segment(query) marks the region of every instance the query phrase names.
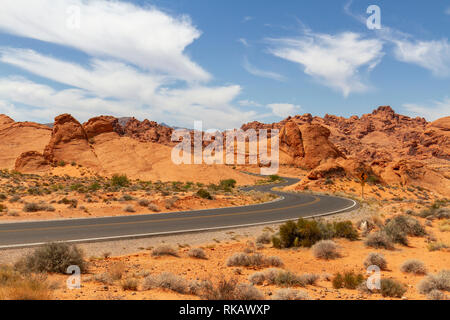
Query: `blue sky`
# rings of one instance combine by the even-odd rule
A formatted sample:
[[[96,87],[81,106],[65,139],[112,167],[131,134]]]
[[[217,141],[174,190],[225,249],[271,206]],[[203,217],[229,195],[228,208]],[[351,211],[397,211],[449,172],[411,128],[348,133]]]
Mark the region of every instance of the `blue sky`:
[[[309,113],[320,116],[330,113],[347,117],[371,112],[378,105],[391,105],[397,112],[433,120],[450,114],[450,3],[443,1],[291,1],[181,0],[133,1],[33,0],[3,0],[0,15],[0,113],[5,113],[17,120],[32,120],[49,123],[58,114],[68,112],[83,121],[100,114],[146,118],[179,126],[192,127],[194,120],[203,120],[205,127],[224,129],[255,120],[270,122],[278,121],[289,115]],[[381,30],[369,30],[366,25],[367,7],[378,4],[381,15]]]

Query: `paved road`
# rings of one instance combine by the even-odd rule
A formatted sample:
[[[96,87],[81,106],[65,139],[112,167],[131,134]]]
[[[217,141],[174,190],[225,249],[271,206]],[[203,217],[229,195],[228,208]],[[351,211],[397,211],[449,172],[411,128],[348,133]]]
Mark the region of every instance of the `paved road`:
[[[358,205],[355,201],[338,197],[288,193],[272,191],[273,185],[266,185],[247,188],[262,191],[272,192],[283,197],[282,200],[264,204],[241,207],[214,209],[184,212],[114,217],[30,222],[0,224],[0,249],[34,246],[53,241],[86,242],[140,238],[158,235],[233,228],[247,226],[267,224],[296,219],[300,217],[309,217],[333,214],[353,209]],[[285,178],[286,182],[276,186],[290,185],[297,182],[297,179]]]

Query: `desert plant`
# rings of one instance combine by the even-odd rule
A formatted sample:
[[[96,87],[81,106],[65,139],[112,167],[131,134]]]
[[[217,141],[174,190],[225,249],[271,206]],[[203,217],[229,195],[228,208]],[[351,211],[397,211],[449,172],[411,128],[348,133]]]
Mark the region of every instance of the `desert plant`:
[[[122,289],[126,291],[136,291],[138,290],[139,282],[137,279],[133,278],[128,278],[124,280],[123,280],[121,284]]]
[[[423,262],[420,261],[415,259],[411,259],[406,261],[401,265],[401,271],[406,273],[421,274],[426,274],[426,268]]]
[[[426,295],[428,300],[447,300],[448,298],[444,293],[438,290],[435,289],[431,291]]]
[[[152,256],[156,257],[163,256],[171,256],[178,257],[178,252],[172,247],[168,245],[161,245],[152,250]]]
[[[188,292],[189,285],[187,281],[183,278],[179,276],[173,274],[169,272],[164,272],[156,276],[152,275],[147,276],[144,280],[143,287],[144,290],[147,290],[155,288],[159,288],[171,290],[178,293],[184,294]]]
[[[332,280],[332,282],[333,288],[338,289],[344,288],[349,289],[356,289],[360,284],[364,282],[364,276],[361,274],[357,274],[352,271],[347,271],[342,274],[341,273],[337,273]]]
[[[122,279],[123,276],[126,270],[126,267],[124,263],[122,262],[116,262],[109,266],[108,272],[109,278],[114,281]]]
[[[199,189],[196,194],[199,197],[205,199],[211,200],[213,199],[211,195],[207,190],[203,189]]]
[[[265,276],[264,272],[256,272],[252,274],[248,277],[249,282],[253,284],[254,285],[261,285],[263,284],[265,280]]]
[[[418,287],[418,291],[422,294],[426,294],[434,290],[450,291],[450,270],[443,270],[436,274],[430,274],[419,282]]]
[[[129,205],[125,206],[123,210],[125,211],[123,212],[131,213],[135,213],[136,211],[133,206]]]
[[[189,257],[195,258],[198,259],[207,259],[207,257],[203,249],[201,248],[191,248],[188,253]]]
[[[333,226],[334,228],[334,237],[343,238],[345,238],[353,241],[358,239],[359,236],[357,231],[353,226],[352,222],[350,221],[345,221],[341,222],[335,222]]]
[[[78,247],[62,243],[48,243],[36,249],[30,254],[19,260],[16,264],[16,268],[21,271],[42,272],[52,272],[66,274],[67,268],[70,266],[75,265],[79,267],[82,272],[86,271],[87,267],[85,262],[83,252]]]
[[[266,257],[262,254],[258,253],[252,255],[245,253],[236,253],[229,257],[226,264],[230,267],[232,266],[255,267],[275,266],[276,267],[283,265],[283,263],[280,258],[276,257]]]
[[[159,212],[160,210],[158,206],[154,204],[150,203],[148,206],[149,209],[154,212]]]
[[[249,284],[238,284],[236,287],[234,295],[235,295],[235,300],[264,300],[264,295],[256,288],[253,285]]]
[[[366,246],[375,248],[379,249],[380,248],[391,250],[395,248],[394,247],[391,238],[383,231],[379,231],[368,235],[364,243],[365,243]]]
[[[335,242],[330,240],[321,240],[312,247],[313,254],[316,258],[328,260],[338,258],[340,255],[337,246]]]
[[[288,288],[284,288],[275,292],[274,297],[273,295],[273,300],[309,300],[311,299],[307,293],[303,291],[296,290]]]
[[[386,260],[382,254],[378,253],[370,253],[367,257],[364,262],[364,267],[367,268],[370,266],[374,265],[379,267],[381,271],[382,270],[387,270],[387,264]]]
[[[115,174],[111,179],[111,185],[115,187],[119,187],[122,188],[127,186],[131,183],[126,175],[119,175]]]
[[[381,279],[381,293],[383,297],[388,297],[401,298],[406,291],[406,287],[402,284],[399,282],[393,279]]]
[[[146,199],[140,199],[138,202],[139,206],[146,207],[148,207],[150,205],[150,201]]]
[[[271,237],[269,233],[267,232],[265,232],[261,234],[261,235],[257,237],[256,242],[258,244],[269,244],[271,241]]]

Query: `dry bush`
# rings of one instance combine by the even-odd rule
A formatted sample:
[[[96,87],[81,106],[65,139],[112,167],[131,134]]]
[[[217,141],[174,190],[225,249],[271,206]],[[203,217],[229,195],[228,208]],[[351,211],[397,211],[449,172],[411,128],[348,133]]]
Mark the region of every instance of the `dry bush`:
[[[383,231],[379,231],[368,235],[364,243],[365,243],[366,246],[378,249],[381,248],[389,250],[395,249],[394,248],[392,241],[388,235]]]
[[[286,288],[282,289],[281,289],[276,292],[275,293],[272,299],[275,300],[311,300],[307,292],[292,289]]]
[[[45,203],[26,203],[23,208],[23,211],[26,212],[32,212],[47,211],[51,212],[55,211],[54,207]]]
[[[264,233],[257,237],[256,242],[258,244],[270,244],[271,242],[271,237],[269,233],[268,232],[264,232]]]
[[[150,205],[150,201],[146,199],[140,199],[138,202],[139,206],[146,207],[148,207]]]
[[[228,258],[227,262],[227,266],[231,267],[232,266],[255,267],[261,267],[270,266],[279,267],[283,265],[283,263],[280,258],[274,256],[270,257],[266,257],[262,254],[258,253],[251,255],[244,253],[236,253]]]
[[[201,248],[193,248],[188,251],[188,256],[193,258],[200,259],[207,259],[207,257],[205,251]]]
[[[52,272],[66,274],[67,268],[70,266],[75,265],[79,267],[82,272],[86,272],[87,266],[84,260],[84,254],[78,247],[62,243],[49,243],[37,248],[31,253],[18,261],[15,266],[19,270],[25,272]]]
[[[406,291],[407,290],[405,286],[399,282],[393,279],[381,279],[381,293],[383,297],[390,297],[401,298]]]
[[[152,256],[156,257],[165,256],[171,256],[178,257],[178,253],[172,246],[166,245],[161,245],[152,250]]]
[[[337,273],[332,280],[332,284],[334,289],[339,289],[343,288],[350,289],[355,289],[359,287],[364,281],[365,280],[363,275],[361,274],[357,274],[352,271],[347,271],[342,274],[341,273]]]
[[[401,265],[401,268],[400,268],[402,272],[409,273],[418,274],[416,275],[426,274],[426,268],[423,262],[420,261],[415,259],[411,259],[406,261]]]
[[[418,291],[422,294],[427,294],[432,291],[435,290],[450,291],[450,270],[443,270],[436,274],[430,274],[418,283]]]
[[[160,212],[160,210],[158,206],[156,204],[150,203],[148,206],[149,209],[154,212]]]
[[[435,289],[431,291],[427,294],[427,299],[430,300],[448,300],[448,297],[442,292],[438,290]]]
[[[136,212],[136,211],[132,205],[127,205],[124,209],[123,208],[124,212],[132,213]]]
[[[248,284],[238,284],[236,287],[234,295],[235,295],[235,300],[264,300],[264,295],[256,288],[252,285]]]
[[[290,271],[279,269],[271,268],[261,272],[257,272],[249,276],[249,280],[252,284],[256,285],[260,285],[266,282],[271,285],[276,285],[286,287],[295,286],[299,286],[304,287],[308,285],[315,285],[318,280],[319,280],[320,276],[315,274],[308,274],[298,275]]]
[[[340,257],[340,255],[338,251],[338,248],[335,242],[331,240],[322,240],[318,242],[312,247],[313,254],[316,258],[328,260],[334,259]]]
[[[374,265],[379,267],[382,270],[387,270],[387,262],[382,254],[378,253],[370,253],[367,257],[364,262],[364,267],[367,268],[370,266]]]
[[[25,278],[21,278],[13,282],[10,282],[8,285],[0,287],[0,300],[51,300],[51,292],[46,281],[40,277],[34,276],[28,276]]]
[[[133,278],[128,278],[124,280],[123,280],[121,284],[122,289],[126,291],[136,291],[138,290],[139,282],[137,279]]]
[[[121,280],[126,270],[126,267],[124,263],[122,262],[115,262],[117,263],[113,263],[109,268],[108,273],[109,277],[112,281]]]
[[[164,272],[156,276],[152,275],[147,276],[144,280],[143,289],[146,290],[157,288],[167,289],[179,293],[183,294],[188,292],[188,282],[183,278],[169,272]]]
[[[253,284],[254,285],[261,285],[263,284],[265,280],[265,276],[264,272],[256,272],[252,274],[248,277],[249,282]]]

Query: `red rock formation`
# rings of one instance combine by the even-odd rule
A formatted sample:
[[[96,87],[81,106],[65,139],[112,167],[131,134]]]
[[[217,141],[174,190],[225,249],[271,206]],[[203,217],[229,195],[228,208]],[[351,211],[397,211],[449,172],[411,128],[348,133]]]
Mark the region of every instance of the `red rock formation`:
[[[68,114],[64,114],[55,118],[54,126],[49,144],[45,147],[44,154],[45,159],[51,163],[54,163],[59,161],[72,162],[97,170],[100,170],[100,165],[96,156],[89,144],[87,135],[82,125],[74,118]]]
[[[82,125],[86,133],[88,140],[100,134],[104,133],[115,132],[116,128],[120,127],[119,123],[117,118],[110,116],[101,116],[92,118],[87,122]]]
[[[22,173],[37,174],[48,172],[51,168],[48,162],[40,152],[34,151],[23,152],[16,160],[15,165],[15,170]]]
[[[171,138],[173,129],[159,124],[153,121],[146,120],[142,121],[142,122],[132,117],[126,124],[124,128],[124,135],[138,140],[142,142],[151,142],[163,144],[167,145],[171,145]]]

